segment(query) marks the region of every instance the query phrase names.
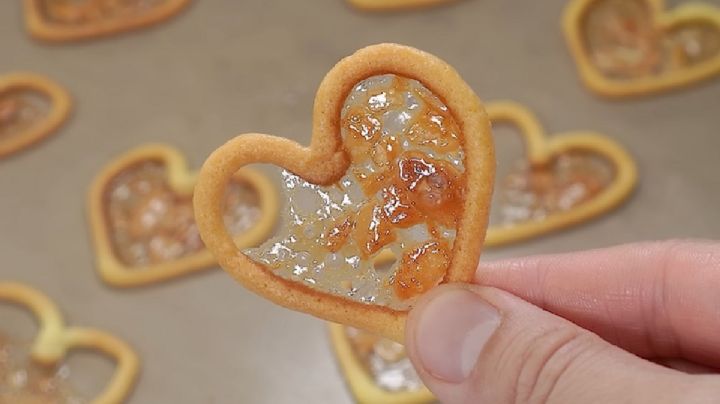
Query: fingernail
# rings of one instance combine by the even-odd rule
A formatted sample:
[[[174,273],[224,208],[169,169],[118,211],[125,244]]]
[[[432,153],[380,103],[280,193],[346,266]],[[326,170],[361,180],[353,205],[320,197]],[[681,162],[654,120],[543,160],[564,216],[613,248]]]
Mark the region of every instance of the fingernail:
[[[483,348],[500,324],[501,318],[497,310],[475,294],[465,289],[454,289],[436,297],[422,308],[415,333],[416,352],[424,369],[437,378],[452,383],[459,383],[466,379],[473,369]]]

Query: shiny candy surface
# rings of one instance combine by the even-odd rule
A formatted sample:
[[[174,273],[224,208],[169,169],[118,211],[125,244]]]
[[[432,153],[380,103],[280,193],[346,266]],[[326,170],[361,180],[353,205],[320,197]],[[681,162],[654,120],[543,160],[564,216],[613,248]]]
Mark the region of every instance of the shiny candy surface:
[[[369,78],[357,84],[346,99],[341,115],[341,134],[350,165],[344,177],[331,186],[316,186],[287,171],[283,171],[286,206],[280,236],[270,240],[258,248],[245,251],[250,257],[281,276],[320,290],[366,303],[405,309],[412,298],[440,282],[450,263],[453,244],[464,200],[465,186],[461,133],[457,124],[445,105],[419,82],[394,75],[383,75]],[[397,259],[388,269],[376,270],[373,262],[384,250],[390,250]]]

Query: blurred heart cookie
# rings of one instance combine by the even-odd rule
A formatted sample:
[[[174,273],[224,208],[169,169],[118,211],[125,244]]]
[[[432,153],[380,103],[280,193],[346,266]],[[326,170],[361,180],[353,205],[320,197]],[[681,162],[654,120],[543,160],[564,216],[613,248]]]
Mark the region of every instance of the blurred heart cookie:
[[[31,347],[29,357],[22,354],[24,346],[6,337],[0,338],[0,375],[3,379],[0,383],[0,403],[22,403],[35,404],[85,402],[100,404],[119,404],[126,401],[138,376],[139,368],[139,360],[137,355],[129,345],[120,339],[106,332],[91,328],[67,327],[60,312],[44,294],[23,284],[0,281],[0,301],[22,306],[33,312],[39,323],[39,331]],[[72,388],[62,364],[68,353],[76,350],[82,350],[99,353],[112,358],[116,364],[115,370],[106,387],[94,398],[82,397]]]
[[[452,2],[458,0],[348,0],[353,7],[363,10],[370,11],[385,11],[406,9],[428,7]]]
[[[404,346],[394,341],[376,336],[370,333],[353,328],[329,323],[330,340],[341,370],[349,388],[358,404],[366,404],[382,403],[393,404],[420,404],[436,402],[435,398],[423,384],[406,354]]]
[[[584,222],[600,215],[616,207],[629,197],[637,183],[637,170],[633,159],[625,149],[609,137],[588,131],[579,131],[548,136],[534,115],[523,106],[512,102],[492,102],[487,104],[487,110],[493,125],[509,124],[517,127],[524,141],[526,159],[521,162],[504,178],[497,181],[490,225],[487,233],[486,246],[495,246],[517,242]]]
[[[564,17],[564,29],[567,41],[581,76],[586,85],[595,92],[609,96],[629,96],[657,92],[691,84],[720,73],[720,9],[704,3],[688,3],[667,11],[663,0],[573,0],[568,4]]]
[[[56,131],[64,122],[70,113],[71,105],[70,96],[66,90],[46,77],[30,73],[14,73],[0,77],[0,157],[20,151],[38,142]]]
[[[117,286],[135,286],[166,280],[212,267],[216,261],[205,248],[200,238],[192,209],[192,195],[197,175],[188,169],[183,155],[173,148],[165,145],[148,145],[128,152],[109,164],[97,175],[89,194],[89,215],[97,259],[97,267],[104,281]],[[269,236],[278,214],[276,189],[265,176],[253,169],[243,169],[230,178],[223,201],[223,220],[239,248],[255,246]]]
[[[57,42],[94,38],[136,29],[155,24],[178,13],[189,4],[191,0],[24,0],[26,26],[29,32],[33,37],[43,40]]]

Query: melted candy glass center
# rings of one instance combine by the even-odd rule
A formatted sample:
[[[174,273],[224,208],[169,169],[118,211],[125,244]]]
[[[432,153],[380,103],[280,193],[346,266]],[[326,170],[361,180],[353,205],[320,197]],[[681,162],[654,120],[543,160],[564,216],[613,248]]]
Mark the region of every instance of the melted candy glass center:
[[[268,241],[258,248],[246,250],[247,255],[277,275],[335,295],[370,304],[384,305],[399,309],[407,309],[410,299],[441,281],[450,263],[452,250],[465,193],[464,159],[460,129],[445,105],[418,81],[392,75],[370,77],[357,84],[346,98],[341,117],[341,137],[351,164],[344,176],[332,186],[314,185],[287,171],[282,171],[286,204],[283,214],[283,224],[278,236]],[[375,269],[374,262],[384,250],[390,250],[398,260],[387,269]]]

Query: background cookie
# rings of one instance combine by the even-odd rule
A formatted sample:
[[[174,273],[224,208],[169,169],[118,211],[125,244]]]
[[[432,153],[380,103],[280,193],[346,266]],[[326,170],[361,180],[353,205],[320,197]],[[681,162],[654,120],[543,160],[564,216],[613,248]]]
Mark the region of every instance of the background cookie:
[[[70,41],[94,38],[136,29],[155,24],[176,14],[188,5],[191,0],[86,0],[82,1],[68,0],[23,0],[26,27],[30,35],[38,39],[54,42]]]
[[[676,88],[696,83],[720,73],[720,9],[708,3],[688,2],[668,8],[663,0],[573,0],[568,5],[563,18],[563,27],[568,45],[583,81],[590,89],[600,94],[610,96],[627,96],[647,94]]]
[[[515,126],[524,144],[524,158],[519,161],[500,161],[497,165],[510,170],[503,170],[496,184],[490,222],[486,239],[487,247],[503,245],[538,237],[544,234],[588,221],[617,207],[630,196],[636,185],[638,175],[635,163],[629,153],[609,136],[590,131],[576,131],[560,134],[548,135],[530,110],[519,104],[506,100],[487,103],[488,114],[495,128],[505,125]]]
[[[86,401],[98,404],[119,404],[127,401],[139,372],[139,360],[137,355],[127,343],[111,334],[94,328],[66,327],[62,316],[52,301],[39,291],[20,283],[0,281],[0,303],[18,305],[32,312],[39,324],[37,336],[32,344],[29,357],[23,358],[22,346],[8,338],[0,340],[0,373],[3,377],[0,383],[0,390],[8,403],[40,403]],[[115,370],[106,387],[94,397],[83,397],[71,387],[66,374],[67,370],[60,366],[70,352],[77,349],[93,351],[112,358],[115,362]]]
[[[129,151],[108,164],[96,177],[90,189],[88,203],[88,214],[96,256],[96,266],[103,280],[115,286],[138,286],[170,279],[213,267],[217,263],[201,241],[192,210],[192,194],[196,181],[196,174],[188,169],[181,153],[168,145],[147,145]],[[262,174],[250,168],[236,173],[230,182],[224,201],[223,219],[239,247],[255,246],[268,237],[278,215],[278,204],[275,186]]]
[[[71,109],[71,103],[70,96],[65,89],[48,78],[34,73],[10,73],[0,77],[0,157],[20,151],[38,142],[57,131],[67,118]]]
[[[328,323],[330,343],[337,359],[339,368],[349,388],[357,402],[363,404],[377,403],[400,404],[416,404],[431,403],[435,401],[435,397],[428,391],[415,371],[409,359],[406,355],[404,347],[396,342],[350,327]]]
[[[457,0],[347,0],[351,5],[359,9],[371,11],[380,11],[395,10],[428,7],[452,2]]]
[[[71,46],[44,46],[29,39],[22,17],[22,2],[1,0],[0,71],[31,70],[47,74],[72,92],[78,111],[57,136],[26,152],[0,162],[0,253],[4,275],[28,282],[49,294],[70,315],[73,324],[87,324],[121,332],[143,356],[143,375],[129,403],[237,403],[353,402],[328,343],[325,323],[271,304],[240,288],[221,270],[151,288],[120,290],[103,286],[93,270],[95,257],[86,222],[87,189],[97,171],[122,153],[148,142],[170,143],[184,152],[190,167],[197,168],[214,149],[245,128],[276,134],[306,145],[310,143],[312,105],[317,87],[330,66],[360,47],[380,41],[406,43],[436,54],[455,67],[485,100],[511,99],[531,108],[550,134],[588,128],[611,136],[634,156],[643,179],[630,201],[602,218],[527,242],[483,251],[483,260],[602,247],[619,243],[669,237],[720,238],[715,211],[720,197],[716,184],[719,116],[716,106],[720,80],[707,80],[689,90],[617,103],[593,96],[581,83],[558,26],[567,0],[470,0],[409,12],[383,14],[355,12],[344,0],[318,0],[317,8],[300,1],[214,0],[195,2],[183,14],[152,29]],[[496,151],[507,145],[522,151],[522,144],[512,126],[495,126]],[[0,325],[21,325],[0,313]],[[277,182],[275,171],[257,167]],[[180,353],[196,353],[191,364]],[[120,306],[111,319],[106,313]],[[705,0],[718,7],[720,1]]]

